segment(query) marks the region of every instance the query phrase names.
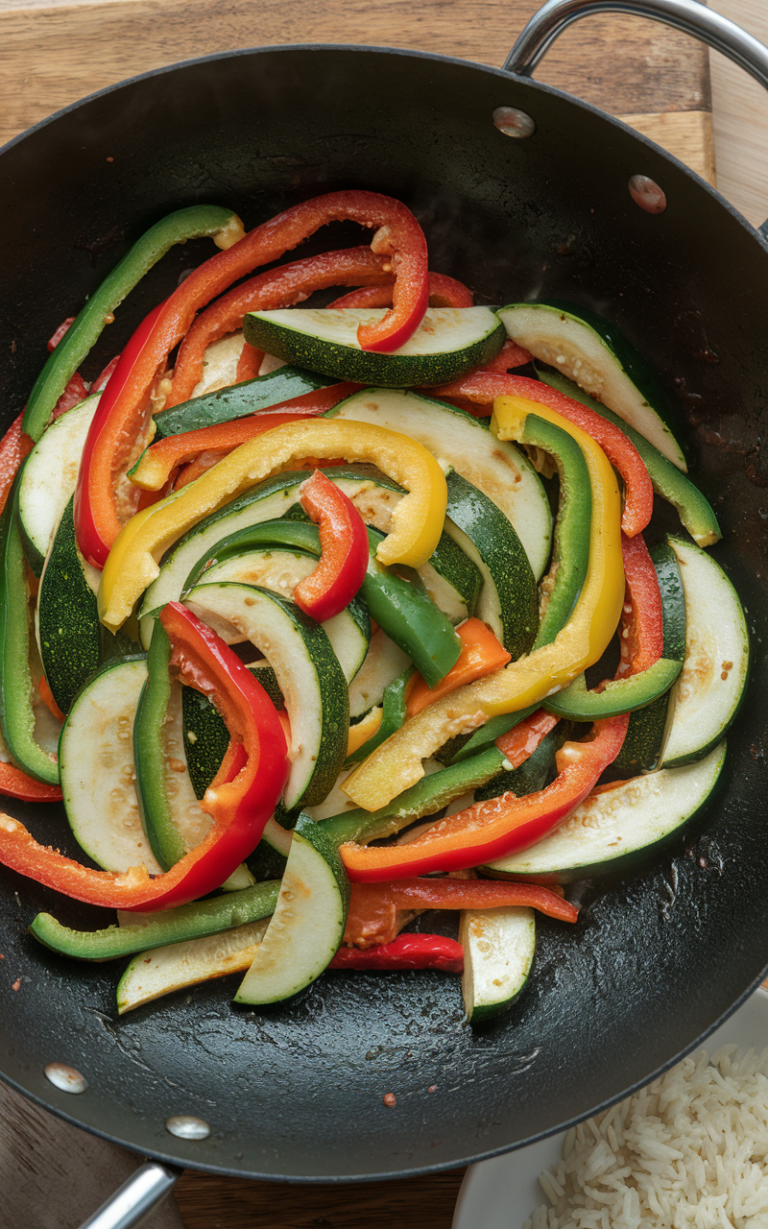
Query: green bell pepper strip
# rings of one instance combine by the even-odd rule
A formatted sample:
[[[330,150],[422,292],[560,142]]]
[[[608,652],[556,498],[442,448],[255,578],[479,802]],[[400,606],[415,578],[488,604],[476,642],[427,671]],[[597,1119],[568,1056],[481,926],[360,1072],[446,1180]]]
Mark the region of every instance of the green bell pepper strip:
[[[559,372],[537,362],[536,371],[540,380],[560,392],[580,402],[619,428],[631,440],[648,470],[654,492],[675,508],[683,525],[697,544],[703,548],[712,545],[722,537],[715,513],[707,499],[687,476],[640,433],[603,404],[590,397],[577,385]]]
[[[136,791],[140,815],[155,858],[165,872],[186,854],[186,847],[173,817],[166,786],[166,756],[163,737],[163,728],[171,697],[172,682],[169,671],[172,648],[170,639],[159,618],[155,625],[147,659],[147,678],[140,695],[133,728],[134,761],[136,772]]]
[[[361,761],[392,734],[401,727],[406,718],[406,706],[405,693],[407,684],[414,672],[415,667],[411,666],[404,671],[385,688],[382,703],[382,720],[377,732],[348,757],[345,763],[345,768]]]
[[[368,565],[360,593],[372,617],[395,643],[411,658],[431,687],[438,683],[457,661],[461,651],[461,642],[450,621],[431,600],[418,579],[410,583],[376,560],[376,551],[385,534],[368,526],[369,552]],[[203,576],[208,567],[257,547],[282,545],[299,548],[320,556],[319,528],[312,523],[292,519],[263,522],[246,528],[221,540],[195,564],[184,584],[184,592],[188,592]]]
[[[167,945],[204,937],[259,920],[273,914],[280,884],[274,880],[257,884],[250,888],[153,914],[140,923],[123,926],[114,925],[94,931],[78,931],[64,926],[48,913],[37,914],[28,930],[43,945],[62,954],[83,960],[104,961]]]
[[[173,245],[204,236],[213,236],[217,246],[229,246],[244,234],[242,225],[232,210],[220,206],[198,205],[176,211],[152,226],[135,244],[106,278],[81,310],[64,336],[51,353],[32,389],[24,412],[23,429],[36,442],[48,425],[53,409],[71,377],[98,339],[111,315],[141,279]]]
[[[21,534],[18,501],[22,468],[17,476],[11,497],[0,519],[0,720],[3,736],[13,759],[27,774],[49,785],[58,785],[59,771],[57,759],[42,748],[35,739],[35,717],[33,705],[33,683],[30,665],[31,637],[28,572]]]

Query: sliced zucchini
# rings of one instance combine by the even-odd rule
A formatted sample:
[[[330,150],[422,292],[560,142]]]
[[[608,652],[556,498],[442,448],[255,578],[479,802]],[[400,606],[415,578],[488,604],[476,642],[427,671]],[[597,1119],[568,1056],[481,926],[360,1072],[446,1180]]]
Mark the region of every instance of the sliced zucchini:
[[[744,612],[737,594],[727,575],[711,556],[695,545],[677,536],[670,536],[668,540],[678,560],[685,598],[686,618],[686,651],[682,671],[671,694],[661,765],[667,768],[675,767],[703,757],[719,742],[736,716],[745,692],[749,662],[749,640]]]
[[[19,512],[26,555],[35,574],[39,577],[55,530],[67,504],[74,493],[80,461],[86,437],[100,398],[98,393],[75,406],[53,422],[33,448],[25,464],[19,491]]]
[[[264,938],[235,997],[235,1003],[264,1004],[282,1001],[296,994],[314,981],[329,964],[342,942],[348,910],[349,884],[336,848],[324,835],[319,826],[306,816],[300,815],[295,828],[275,911]]]
[[[536,584],[528,559],[513,525],[492,500],[459,473],[453,471],[448,476],[447,532],[476,564],[483,579],[483,586],[476,609],[477,616],[488,625],[515,660],[532,648],[538,629],[538,598]]]
[[[482,869],[494,878],[526,879],[546,883],[566,883],[632,869],[663,849],[667,843],[676,838],[711,796],[724,764],[725,742],[697,762],[677,768],[659,770],[594,792],[552,833],[533,847],[493,863]]]
[[[502,347],[506,336],[495,314],[487,307],[429,308],[416,332],[403,346],[390,353],[362,350],[357,339],[358,325],[378,322],[386,313],[386,309],[291,308],[248,313],[244,319],[244,335],[251,344],[291,363],[341,380],[388,387],[401,387],[435,385],[454,379],[491,359]]]
[[[509,337],[540,360],[572,379],[590,395],[602,402],[638,431],[682,471],[687,469],[684,453],[673,433],[669,422],[678,417],[654,373],[629,343],[608,321],[585,307],[557,302],[511,304],[498,312]]]
[[[536,371],[540,379],[558,391],[584,404],[621,429],[635,446],[648,470],[655,493],[668,502],[676,509],[683,526],[700,547],[711,546],[722,537],[715,513],[707,499],[690,480],[638,431],[600,402],[590,397],[571,380],[549,366],[536,364]]]
[[[464,971],[462,977],[462,993],[467,1019],[474,1025],[486,1023],[511,1006],[525,987],[534,959],[536,943],[535,919],[534,910],[526,907],[503,907],[486,910],[462,911],[459,928],[459,939],[464,951]]]
[[[192,390],[191,398],[196,399],[234,385],[237,378],[237,368],[244,345],[244,338],[241,330],[226,335],[210,343],[206,346],[203,358],[203,372],[201,378]]]
[[[112,662],[98,672],[81,691],[72,706],[62,731],[59,748],[59,761],[64,805],[72,832],[82,849],[103,869],[120,872],[143,863],[151,875],[162,871],[153,855],[141,821],[135,785],[132,732],[139,697],[147,676],[146,658],[140,657]]]
[[[290,720],[292,766],[283,799],[287,811],[318,803],[329,793],[345,761],[349,720],[348,687],[337,658],[322,627],[306,616],[293,604],[264,589],[229,582],[196,586],[185,599],[190,608],[228,642],[245,638],[264,654],[276,674]]]
[[[101,658],[102,628],[98,617],[97,598],[89,581],[86,568],[77,546],[73,510],[73,497],[70,497],[54,535],[41,577],[36,612],[38,643],[43,669],[52,694],[60,710],[67,714],[80,687],[98,667]],[[40,444],[49,438],[49,432],[42,436]]]
[[[227,581],[258,586],[273,591],[292,601],[294,588],[299,581],[312,573],[317,566],[317,557],[301,550],[285,550],[264,547],[216,564],[204,572],[205,584]],[[322,624],[348,683],[355,677],[365,658],[370,640],[370,619],[363,603],[356,596],[347,608]]]
[[[374,423],[409,436],[426,446],[446,469],[452,468],[492,500],[513,525],[522,543],[536,581],[540,579],[548,563],[551,548],[552,516],[546,491],[533,466],[513,444],[497,440],[477,419],[451,406],[410,393],[384,389],[366,389],[335,406],[326,416]]]
[[[269,926],[269,918],[233,928],[212,936],[174,943],[139,954],[129,963],[117,986],[117,1007],[120,1015],[175,991],[228,975],[246,971],[253,964]]]
[[[409,657],[379,627],[372,636],[367,656],[349,688],[350,717],[355,718],[360,717],[370,709],[381,704],[387,687],[391,684],[412,664]]]
[[[237,384],[204,394],[196,391],[193,399],[161,411],[153,417],[156,432],[154,440],[169,436],[195,430],[249,415],[326,386],[334,381],[317,374],[290,367],[282,367],[277,371]]]

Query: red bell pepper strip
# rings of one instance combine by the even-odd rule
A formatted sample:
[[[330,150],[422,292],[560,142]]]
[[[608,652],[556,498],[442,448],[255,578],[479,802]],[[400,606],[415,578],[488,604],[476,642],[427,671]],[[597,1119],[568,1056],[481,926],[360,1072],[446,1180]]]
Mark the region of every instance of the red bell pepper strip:
[[[489,374],[500,373],[505,374],[511,369],[525,365],[532,361],[533,355],[512,341],[508,339],[504,344],[501,350],[492,359],[477,370],[476,374],[485,373]]]
[[[428,276],[429,286],[429,305],[435,307],[447,307],[462,308],[474,306],[474,299],[472,292],[462,283],[446,275],[430,272]],[[350,308],[357,309],[391,307],[393,300],[393,280],[390,275],[387,284],[366,286],[354,290],[328,304],[329,308]]]
[[[342,946],[328,966],[331,969],[374,970],[434,969],[449,973],[462,974],[464,965],[463,947],[455,940],[439,935],[409,933],[400,935],[391,942],[362,950],[358,948]]]
[[[197,317],[180,345],[175,367],[171,391],[165,403],[166,409],[189,399],[202,376],[205,350],[211,343],[228,334],[242,328],[244,315],[250,311],[271,310],[292,306],[307,299],[314,291],[336,285],[365,284],[393,281],[391,265],[385,256],[375,254],[365,246],[324,253],[287,264],[258,275],[225,294]]]
[[[559,719],[544,709],[539,709],[528,718],[494,740],[494,744],[503,754],[513,770],[518,768],[537,748],[546,736],[555,726]]]
[[[62,797],[62,792],[59,786],[46,784],[30,777],[13,764],[2,762],[0,766],[0,795],[12,797],[26,801],[60,801]]]
[[[300,609],[319,622],[324,622],[344,610],[363,584],[369,561],[369,542],[366,528],[359,512],[346,494],[325,476],[321,469],[317,469],[299,488],[301,506],[319,528],[321,556],[315,569],[295,586],[293,599]]]
[[[189,902],[217,888],[256,846],[282,792],[289,770],[284,730],[273,704],[256,679],[224,642],[182,605],[173,602],[164,608],[160,617],[173,643],[171,662],[184,683],[210,697],[230,731],[231,742],[218,773],[199,805],[213,817],[213,824],[201,843],[182,857],[170,870],[152,880],[143,865],[120,873],[89,869],[49,848],[39,845],[19,821],[0,815],[0,863],[76,899],[110,908],[153,911]]]
[[[642,531],[650,521],[653,509],[653,487],[646,467],[635,447],[622,430],[582,404],[539,381],[520,376],[488,373],[478,371],[431,390],[431,396],[463,399],[482,406],[485,411],[497,396],[516,395],[549,407],[582,429],[598,443],[621,476],[626,487],[622,523],[623,532],[631,537]]]
[[[663,649],[663,615],[661,595],[656,571],[642,535],[631,538],[622,535],[622,555],[624,564],[626,588],[619,635],[620,661],[615,678],[637,674],[646,670],[662,657]]]
[[[114,515],[113,493],[111,487],[105,491],[101,484],[103,475],[99,465],[99,449],[102,439],[112,439],[113,409],[130,383],[134,368],[148,344],[164,305],[160,303],[140,324],[126,345],[102,394],[87,435],[80,464],[74,499],[74,521],[78,547],[87,561],[99,568],[103,566],[109,551],[109,545],[102,536],[101,527],[105,502]]]
[[[19,468],[34,446],[34,442],[23,430],[23,419],[24,411],[22,411],[13,422],[0,441],[0,513],[4,508],[10,491]]]
[[[406,717],[410,718],[420,712],[431,703],[463,685],[468,684],[501,668],[511,660],[511,656],[491,630],[479,618],[471,617],[456,629],[463,646],[458,659],[453,668],[431,689],[420,674],[414,674],[406,688]]]
[[[140,350],[118,393],[109,403],[109,414],[89,440],[88,514],[101,547],[82,552],[100,566],[120,531],[121,521],[116,500],[116,486],[142,442],[150,409],[150,393],[158,372],[164,368],[169,354],[187,332],[198,310],[256,267],[275,261],[325,224],[335,220],[353,220],[376,230],[371,245],[375,254],[387,256],[396,276],[393,308],[379,321],[360,326],[357,339],[363,349],[389,352],[403,345],[418,327],[428,304],[428,277],[426,241],[417,220],[403,204],[379,194],[355,189],[333,193],[297,205],[249,232],[244,238],[195,269],[163,304],[146,344]]]
[[[235,384],[258,377],[260,369],[264,356],[264,352],[245,341],[237,363]]]
[[[91,394],[95,394],[104,390],[118,364],[120,358],[119,354],[112,358],[92,384],[90,390]]]
[[[580,742],[566,742],[556,755],[558,774],[557,779],[544,789],[519,798],[510,791],[490,800],[475,803],[465,810],[443,818],[422,835],[407,844],[398,846],[362,846],[351,843],[340,846],[340,852],[351,881],[372,882],[442,871],[466,869],[495,860],[536,843],[560,824],[587,796],[604,770],[616,758],[623,743],[629,719],[629,713],[594,723],[592,740]]]

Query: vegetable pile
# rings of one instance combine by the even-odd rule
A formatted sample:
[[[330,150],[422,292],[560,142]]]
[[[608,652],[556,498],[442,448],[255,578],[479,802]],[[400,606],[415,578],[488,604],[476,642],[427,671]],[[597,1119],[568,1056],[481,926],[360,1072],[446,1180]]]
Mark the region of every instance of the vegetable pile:
[[[77,932],[40,913],[29,929],[43,945],[81,960],[132,957],[117,989],[120,1012],[205,979],[242,972],[236,1003],[282,1002],[330,969],[432,969],[461,974],[467,1017],[477,1024],[508,1006],[523,989],[535,955],[535,911],[571,925],[579,918],[562,885],[633,866],[673,839],[706,802],[723,767],[724,735],[744,695],[749,653],[744,614],[726,574],[706,550],[721,537],[713,510],[690,480],[665,394],[639,357],[605,320],[578,306],[551,302],[477,308],[467,287],[428,268],[427,240],[404,204],[369,191],[340,191],[302,203],[248,231],[226,208],[200,205],[174,213],[144,234],[76,317],[58,328],[25,410],[0,442],[0,793],[31,802],[60,800],[85,862],[36,841],[19,818],[0,816],[0,863],[64,894],[119,913],[97,932]],[[122,299],[172,244],[207,235],[221,248],[153,310],[89,390],[77,370]],[[325,223],[347,218],[373,230],[372,244],[274,264]],[[459,939],[401,931],[426,910],[460,911]],[[678,512],[681,533],[650,530],[656,496]],[[328,287],[353,288],[325,306],[295,306]]]

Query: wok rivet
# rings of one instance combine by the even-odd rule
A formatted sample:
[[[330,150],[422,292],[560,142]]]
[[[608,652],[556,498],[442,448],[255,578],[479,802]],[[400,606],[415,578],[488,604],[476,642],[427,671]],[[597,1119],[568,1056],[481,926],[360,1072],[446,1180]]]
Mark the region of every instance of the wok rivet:
[[[629,181],[629,192],[636,204],[644,210],[652,214],[659,214],[665,210],[667,205],[667,200],[664,192],[655,181],[644,175],[633,175]]]
[[[75,1069],[62,1063],[55,1062],[47,1065],[44,1069],[44,1073],[50,1082],[57,1088],[62,1091],[74,1094],[82,1093],[87,1089],[88,1083],[81,1073]]]
[[[506,135],[517,138],[526,138],[532,136],[536,130],[536,124],[532,117],[524,111],[514,107],[500,106],[493,111],[493,121],[495,126]]]
[[[165,1125],[168,1132],[177,1137],[190,1140],[205,1139],[210,1135],[211,1128],[205,1120],[191,1115],[180,1115],[167,1118]]]

